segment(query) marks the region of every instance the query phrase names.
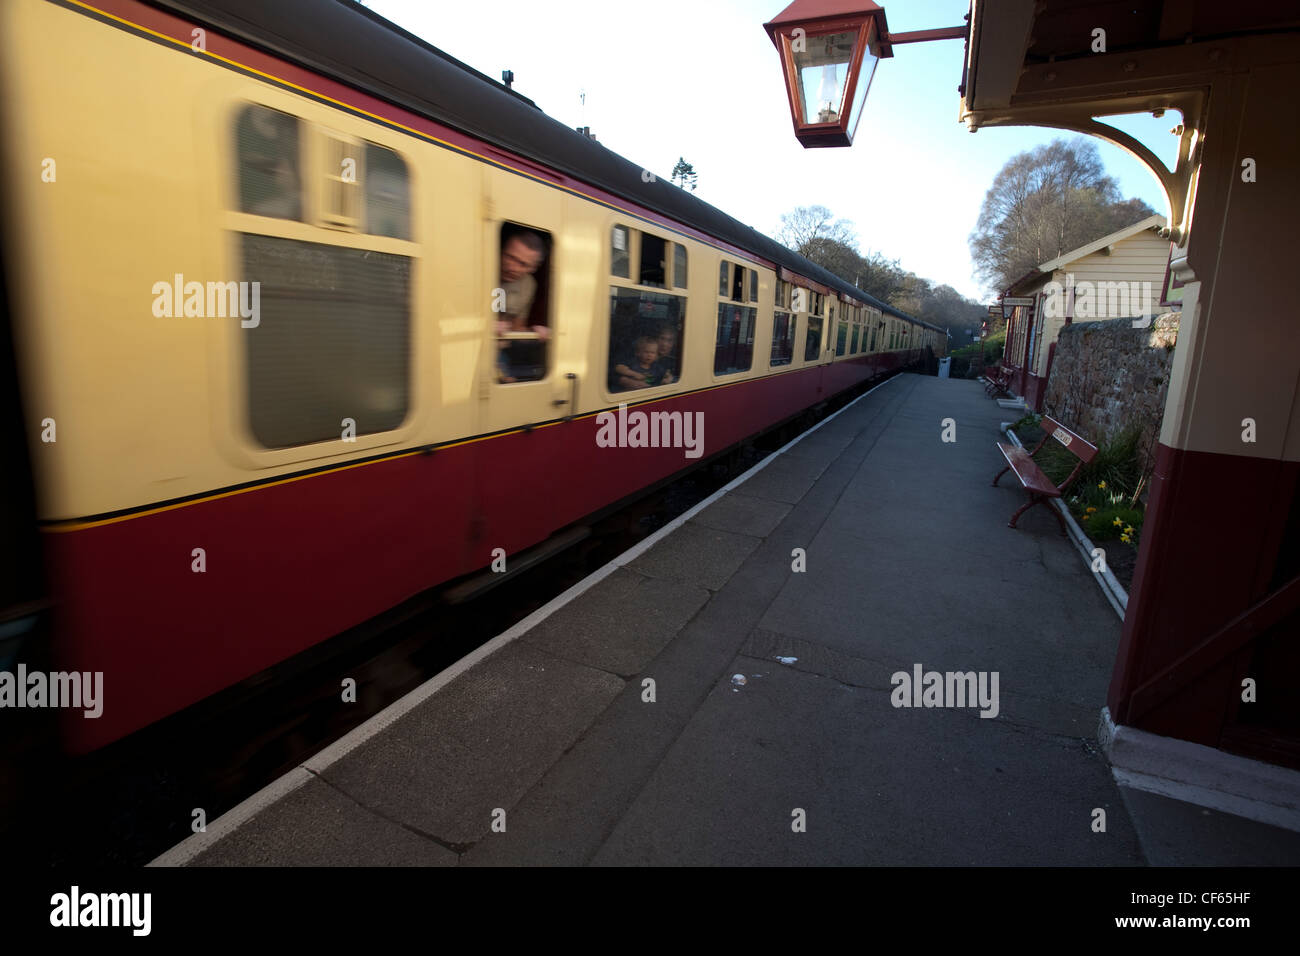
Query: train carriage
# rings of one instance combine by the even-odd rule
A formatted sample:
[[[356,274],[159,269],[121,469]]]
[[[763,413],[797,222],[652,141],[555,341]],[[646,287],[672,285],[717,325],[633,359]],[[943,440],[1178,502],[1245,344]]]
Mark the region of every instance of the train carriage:
[[[351,2],[230,0],[12,0],[0,7],[4,105],[4,264],[18,394],[10,403],[26,436],[50,605],[47,622],[60,669],[104,672],[104,716],[67,722],[71,747],[96,748],[211,695],[430,589],[485,568],[498,548],[514,556],[593,514],[847,389],[942,350],[943,332],[894,309],[546,116],[531,103]],[[702,422],[697,446],[601,442],[599,429],[622,407]],[[541,246],[526,316],[503,332],[503,249],[531,235]],[[5,613],[13,631],[42,618],[40,595],[11,592]]]

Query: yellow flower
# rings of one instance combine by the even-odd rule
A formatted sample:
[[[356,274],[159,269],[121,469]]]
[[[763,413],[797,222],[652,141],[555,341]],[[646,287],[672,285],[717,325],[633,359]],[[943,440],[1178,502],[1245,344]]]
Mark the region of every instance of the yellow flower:
[[[1116,517],[1113,522],[1113,526],[1123,526],[1123,522],[1121,518]]]
[[[1104,490],[1106,487],[1106,483],[1103,481],[1099,483],[1098,488]]]
[[[1125,528],[1124,533],[1126,535],[1130,535],[1134,533],[1134,528],[1130,525]]]
[[[1089,506],[1091,507],[1086,508],[1086,513],[1091,514],[1099,510],[1095,507]]]
[[[1121,540],[1125,543],[1131,543],[1130,537],[1126,534],[1121,535]]]

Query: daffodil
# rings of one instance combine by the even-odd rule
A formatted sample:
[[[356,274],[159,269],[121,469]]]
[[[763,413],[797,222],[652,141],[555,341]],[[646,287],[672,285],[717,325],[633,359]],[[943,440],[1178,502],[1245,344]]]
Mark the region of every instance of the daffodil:
[[[1091,507],[1086,508],[1086,513],[1091,514],[1099,510],[1095,507],[1089,506]]]
[[[1125,543],[1131,543],[1131,539],[1130,539],[1129,535],[1125,534],[1121,536],[1121,540]]]
[[[1124,533],[1126,535],[1132,535],[1134,532],[1134,528],[1130,525],[1125,528]]]
[[[1104,490],[1106,487],[1106,483],[1107,482],[1103,481],[1099,483],[1098,488]]]
[[[1116,517],[1113,522],[1113,525],[1123,527],[1123,522],[1121,518]]]

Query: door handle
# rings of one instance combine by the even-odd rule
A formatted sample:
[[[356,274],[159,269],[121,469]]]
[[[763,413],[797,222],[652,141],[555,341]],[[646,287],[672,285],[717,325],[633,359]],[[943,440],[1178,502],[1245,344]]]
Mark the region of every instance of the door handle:
[[[564,421],[570,421],[575,417],[578,380],[576,373],[569,372],[565,374],[565,378],[570,381],[570,397],[567,399],[554,399],[552,403],[556,407],[567,404],[569,406],[568,413],[561,419]]]

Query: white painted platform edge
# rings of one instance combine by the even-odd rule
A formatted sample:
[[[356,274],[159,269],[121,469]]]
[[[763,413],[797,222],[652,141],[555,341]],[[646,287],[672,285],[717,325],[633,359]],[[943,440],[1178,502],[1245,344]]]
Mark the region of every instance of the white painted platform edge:
[[[209,824],[204,832],[197,833],[178,844],[148,863],[147,867],[169,867],[184,866],[200,853],[233,832],[263,809],[272,805],[312,780],[314,776],[300,766],[293,769],[254,794]]]
[[[1092,550],[1096,547],[1074,519],[1069,509],[1061,499],[1050,499],[1048,503],[1065,519],[1070,538],[1084,559],[1085,565],[1096,578],[1103,593],[1122,623],[1125,617],[1128,600],[1127,592],[1107,566],[1106,571],[1096,572],[1092,571]],[[1003,422],[1000,428],[1015,445],[1024,447],[1011,427],[1013,423]]]
[[[698,513],[755,475],[777,458],[879,388],[896,380],[896,375],[872,388],[771,454],[717,491],[581,580],[513,626],[431,678],[295,768],[257,792],[208,825],[206,832],[194,834],[150,862],[147,866],[181,866],[234,832],[260,812],[300,787],[422,703],[447,684],[536,626],[618,569],[631,562]]]
[[[1118,784],[1204,807],[1300,833],[1300,771],[1284,768],[1201,745],[1113,723],[1108,708],[1103,708],[1097,735]]]

